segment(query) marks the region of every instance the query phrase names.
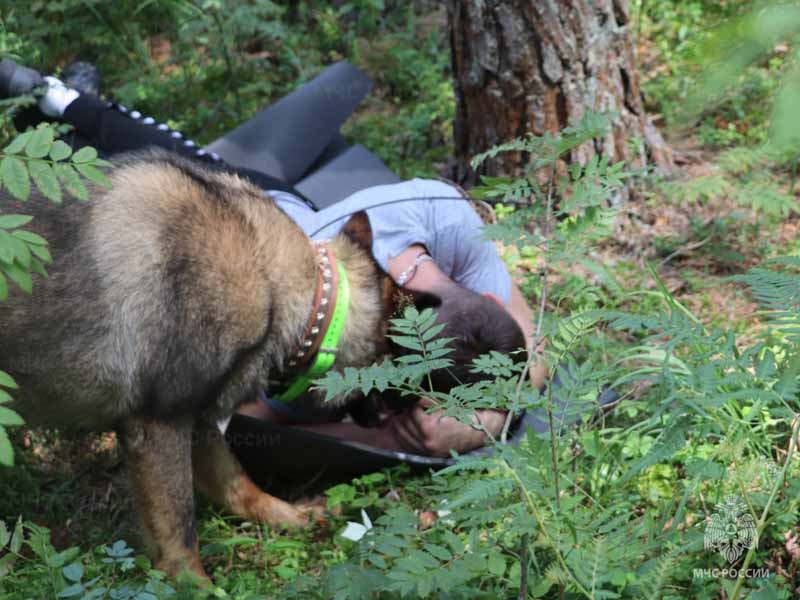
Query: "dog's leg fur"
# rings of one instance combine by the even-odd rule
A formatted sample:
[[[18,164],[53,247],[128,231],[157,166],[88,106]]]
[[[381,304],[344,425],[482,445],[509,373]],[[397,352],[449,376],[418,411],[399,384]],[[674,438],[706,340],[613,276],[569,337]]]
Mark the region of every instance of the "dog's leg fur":
[[[296,507],[264,492],[251,480],[229,449],[223,436],[215,426],[198,423],[193,453],[193,465],[196,483],[199,490],[213,502],[224,507],[231,513],[253,522],[264,522],[274,525],[303,526],[309,524],[308,511],[300,507]]]
[[[156,568],[174,577],[186,569],[206,579],[199,554],[196,527],[191,463],[192,425],[191,419],[169,422],[130,418],[124,424],[121,432],[132,483],[134,498],[142,525],[145,541]]]

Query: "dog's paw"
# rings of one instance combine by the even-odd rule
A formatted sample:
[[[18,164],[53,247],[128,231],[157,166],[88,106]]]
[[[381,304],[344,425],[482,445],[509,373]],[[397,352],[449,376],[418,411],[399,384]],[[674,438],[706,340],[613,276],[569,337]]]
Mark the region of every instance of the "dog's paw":
[[[311,512],[303,505],[294,505],[264,493],[254,496],[247,501],[243,516],[247,519],[257,522],[267,523],[274,526],[296,528],[306,527],[314,522],[310,519]]]
[[[317,496],[313,498],[299,502],[295,506],[301,511],[302,511],[311,522],[317,524],[327,524],[330,513],[327,509],[327,500],[322,496]]]
[[[164,573],[174,580],[181,578],[186,579],[201,587],[205,587],[211,584],[211,580],[205,571],[198,554],[193,553],[187,556],[171,557],[163,557],[157,560],[154,565],[155,569]]]

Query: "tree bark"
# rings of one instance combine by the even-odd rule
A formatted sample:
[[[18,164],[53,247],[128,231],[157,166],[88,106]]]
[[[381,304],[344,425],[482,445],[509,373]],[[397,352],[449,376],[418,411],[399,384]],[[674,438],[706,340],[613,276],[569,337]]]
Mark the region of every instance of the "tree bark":
[[[565,161],[582,163],[595,154],[607,155],[613,162],[622,160],[632,167],[643,166],[647,161],[667,173],[673,168],[671,151],[644,111],[632,39],[627,0],[447,0],[455,91],[457,105],[454,130],[456,164],[452,176],[459,182],[474,183],[479,174],[508,175],[518,172],[527,157],[506,153],[487,161],[476,174],[468,167],[471,157],[493,146],[530,133],[537,135],[558,131],[588,110],[617,114],[607,135],[577,148]]]

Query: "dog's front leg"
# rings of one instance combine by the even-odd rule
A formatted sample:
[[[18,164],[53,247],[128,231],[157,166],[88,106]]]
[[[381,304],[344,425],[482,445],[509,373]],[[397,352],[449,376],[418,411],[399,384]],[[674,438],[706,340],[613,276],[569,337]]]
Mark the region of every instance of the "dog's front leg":
[[[123,442],[133,487],[134,498],[143,527],[145,539],[156,568],[174,577],[185,569],[207,579],[199,556],[193,490],[191,456],[193,421],[189,419],[163,422],[131,417],[123,426]]]
[[[275,525],[303,526],[309,523],[308,513],[310,508],[297,507],[263,492],[244,471],[239,462],[229,449],[224,437],[215,425],[198,422],[193,453],[193,461],[195,481],[199,489],[213,502],[224,507],[231,513],[253,522],[264,522]]]

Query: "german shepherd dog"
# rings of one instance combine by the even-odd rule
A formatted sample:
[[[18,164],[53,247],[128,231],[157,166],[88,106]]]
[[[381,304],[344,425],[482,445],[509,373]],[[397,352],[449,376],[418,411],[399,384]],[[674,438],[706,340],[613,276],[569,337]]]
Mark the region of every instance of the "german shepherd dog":
[[[227,510],[248,520],[300,526],[308,521],[308,508],[290,505],[257,489],[230,453],[215,423],[273,379],[280,379],[300,342],[314,301],[318,259],[309,239],[262,191],[236,176],[207,169],[163,152],[153,151],[118,159],[110,174],[112,189],[93,188],[91,201],[56,206],[39,196],[19,205],[3,192],[0,199],[2,209],[35,216],[30,229],[48,239],[54,258],[47,278],[37,278],[32,296],[13,289],[7,302],[0,303],[0,369],[9,373],[20,386],[12,405],[31,425],[118,431],[129,467],[135,502],[155,565],[173,576],[184,568],[205,576],[198,552],[193,485]],[[385,324],[391,305],[386,279],[363,244],[343,233],[328,246],[345,268],[351,287],[350,305],[334,368],[366,366],[385,352]]]

